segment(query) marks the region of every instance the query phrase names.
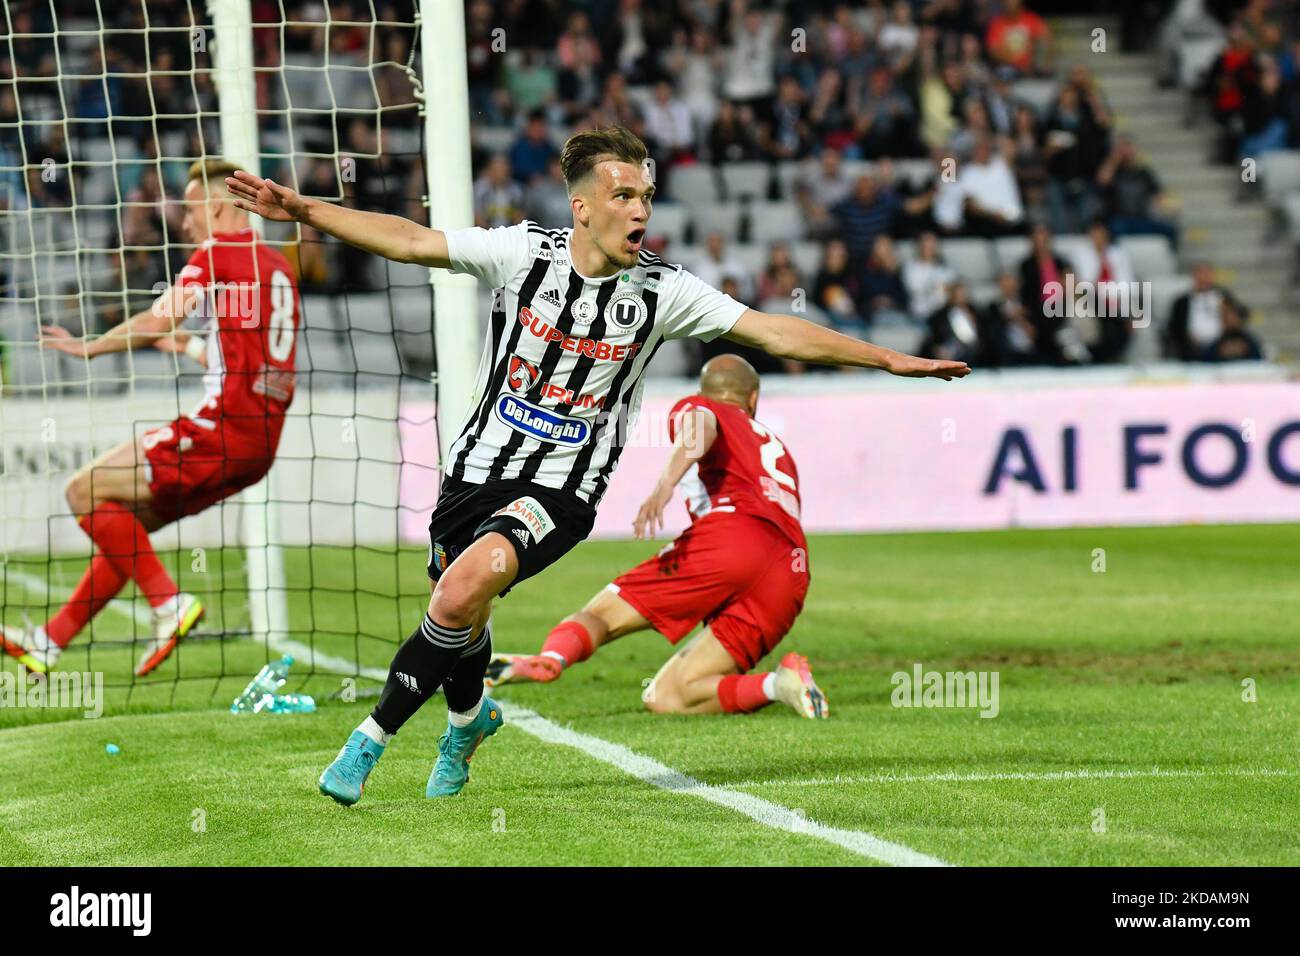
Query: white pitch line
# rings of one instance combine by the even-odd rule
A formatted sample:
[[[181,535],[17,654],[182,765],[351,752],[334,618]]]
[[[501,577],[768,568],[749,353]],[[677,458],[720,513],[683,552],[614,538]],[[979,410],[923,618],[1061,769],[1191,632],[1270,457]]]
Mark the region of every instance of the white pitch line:
[[[4,570],[3,574],[24,584],[29,588],[48,596],[52,595],[65,598],[71,595],[73,589],[58,585],[49,586],[43,579],[29,573],[9,568]],[[152,629],[152,614],[138,606],[138,602],[121,599],[113,599],[106,605],[106,609],[118,614],[127,619]]]
[[[881,839],[867,832],[830,827],[809,819],[788,808],[749,794],[704,783],[624,746],[562,727],[530,710],[499,701],[511,725],[547,743],[573,747],[642,781],[667,791],[696,797],[733,810],[774,829],[815,837],[876,861],[895,866],[946,866],[950,864],[902,845]]]
[[[963,782],[1097,780],[1114,779],[1155,778],[1252,777],[1290,777],[1300,775],[1300,771],[1274,768],[1176,769],[1165,770],[1154,768],[1150,770],[1076,770],[1068,771],[968,773],[942,772],[930,774],[913,774],[843,775],[819,778],[755,780],[729,783],[728,786],[741,789],[773,785],[790,786],[818,786],[848,784]]]

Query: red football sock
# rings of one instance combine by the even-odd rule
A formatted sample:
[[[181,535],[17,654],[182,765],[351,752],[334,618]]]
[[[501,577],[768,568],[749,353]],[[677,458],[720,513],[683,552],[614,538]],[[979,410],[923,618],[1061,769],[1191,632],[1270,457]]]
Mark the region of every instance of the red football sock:
[[[586,628],[576,621],[565,621],[557,625],[548,635],[543,645],[541,653],[551,652],[560,655],[564,660],[567,667],[588,659],[594,652],[593,640]]]
[[[53,643],[64,648],[108,602],[118,594],[128,579],[102,554],[96,552],[72,595],[60,610],[46,624],[46,632]]]
[[[157,557],[144,527],[130,510],[119,502],[105,501],[97,505],[92,513],[81,518],[79,523],[96,544],[105,558],[114,565],[119,574],[133,578],[152,606],[156,607],[178,594],[178,588]]]
[[[742,713],[755,711],[771,703],[763,688],[766,673],[724,676],[718,684],[717,695],[724,711],[730,713]]]

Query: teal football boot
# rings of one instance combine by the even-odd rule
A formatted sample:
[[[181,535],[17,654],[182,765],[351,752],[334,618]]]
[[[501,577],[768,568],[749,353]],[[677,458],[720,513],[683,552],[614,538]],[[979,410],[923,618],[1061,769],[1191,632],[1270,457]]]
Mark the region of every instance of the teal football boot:
[[[500,705],[489,697],[484,696],[479,713],[471,723],[461,728],[450,725],[439,741],[439,756],[428,780],[425,795],[430,798],[456,795],[462,790],[469,778],[469,761],[482,741],[497,732],[504,722]]]
[[[319,788],[321,793],[331,797],[339,803],[350,806],[359,801],[367,778],[385,749],[384,745],[379,744],[359,730],[354,730],[334,761],[324,770],[319,779]]]

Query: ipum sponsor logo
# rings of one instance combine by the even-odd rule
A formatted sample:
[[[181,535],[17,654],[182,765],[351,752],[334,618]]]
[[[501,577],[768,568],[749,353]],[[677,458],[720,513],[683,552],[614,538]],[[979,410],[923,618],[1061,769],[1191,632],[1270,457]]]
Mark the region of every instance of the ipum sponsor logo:
[[[948,671],[926,670],[921,662],[916,662],[911,672],[899,671],[892,674],[890,682],[895,688],[891,695],[892,706],[899,708],[980,708],[979,717],[984,718],[995,718],[1000,710],[999,690],[1000,674],[996,671]]]
[[[68,893],[56,893],[50,898],[51,911],[49,919],[51,926],[60,928],[99,927],[128,927],[135,937],[147,936],[151,933],[152,894],[147,892],[100,893],[82,892],[78,885],[73,885]]]
[[[1152,298],[1151,282],[1119,281],[1096,282],[1076,279],[1074,273],[1066,273],[1064,282],[1054,281],[1045,284],[1044,315],[1055,318],[1085,317],[1130,319],[1133,328],[1140,329],[1149,327]]]
[[[0,709],[11,707],[22,708],[81,709],[87,719],[97,718],[103,714],[103,672],[56,671],[44,676],[19,674],[7,671],[0,673]]]
[[[525,434],[543,441],[574,446],[585,445],[590,435],[590,425],[585,421],[549,411],[509,395],[501,395],[495,406],[496,416],[505,424]]]

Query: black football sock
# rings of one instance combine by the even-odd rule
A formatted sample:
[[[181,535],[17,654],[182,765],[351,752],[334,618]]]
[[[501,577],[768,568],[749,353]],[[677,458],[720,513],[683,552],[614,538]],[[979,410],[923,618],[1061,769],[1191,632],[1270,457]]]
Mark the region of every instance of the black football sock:
[[[481,699],[484,692],[483,679],[492,654],[491,626],[489,622],[474,642],[465,648],[460,658],[443,682],[443,689],[449,712],[462,713],[473,708]]]
[[[386,733],[395,734],[436,691],[459,661],[468,644],[472,627],[450,628],[438,624],[426,614],[420,626],[399,649],[392,662],[388,678],[372,717]]]

